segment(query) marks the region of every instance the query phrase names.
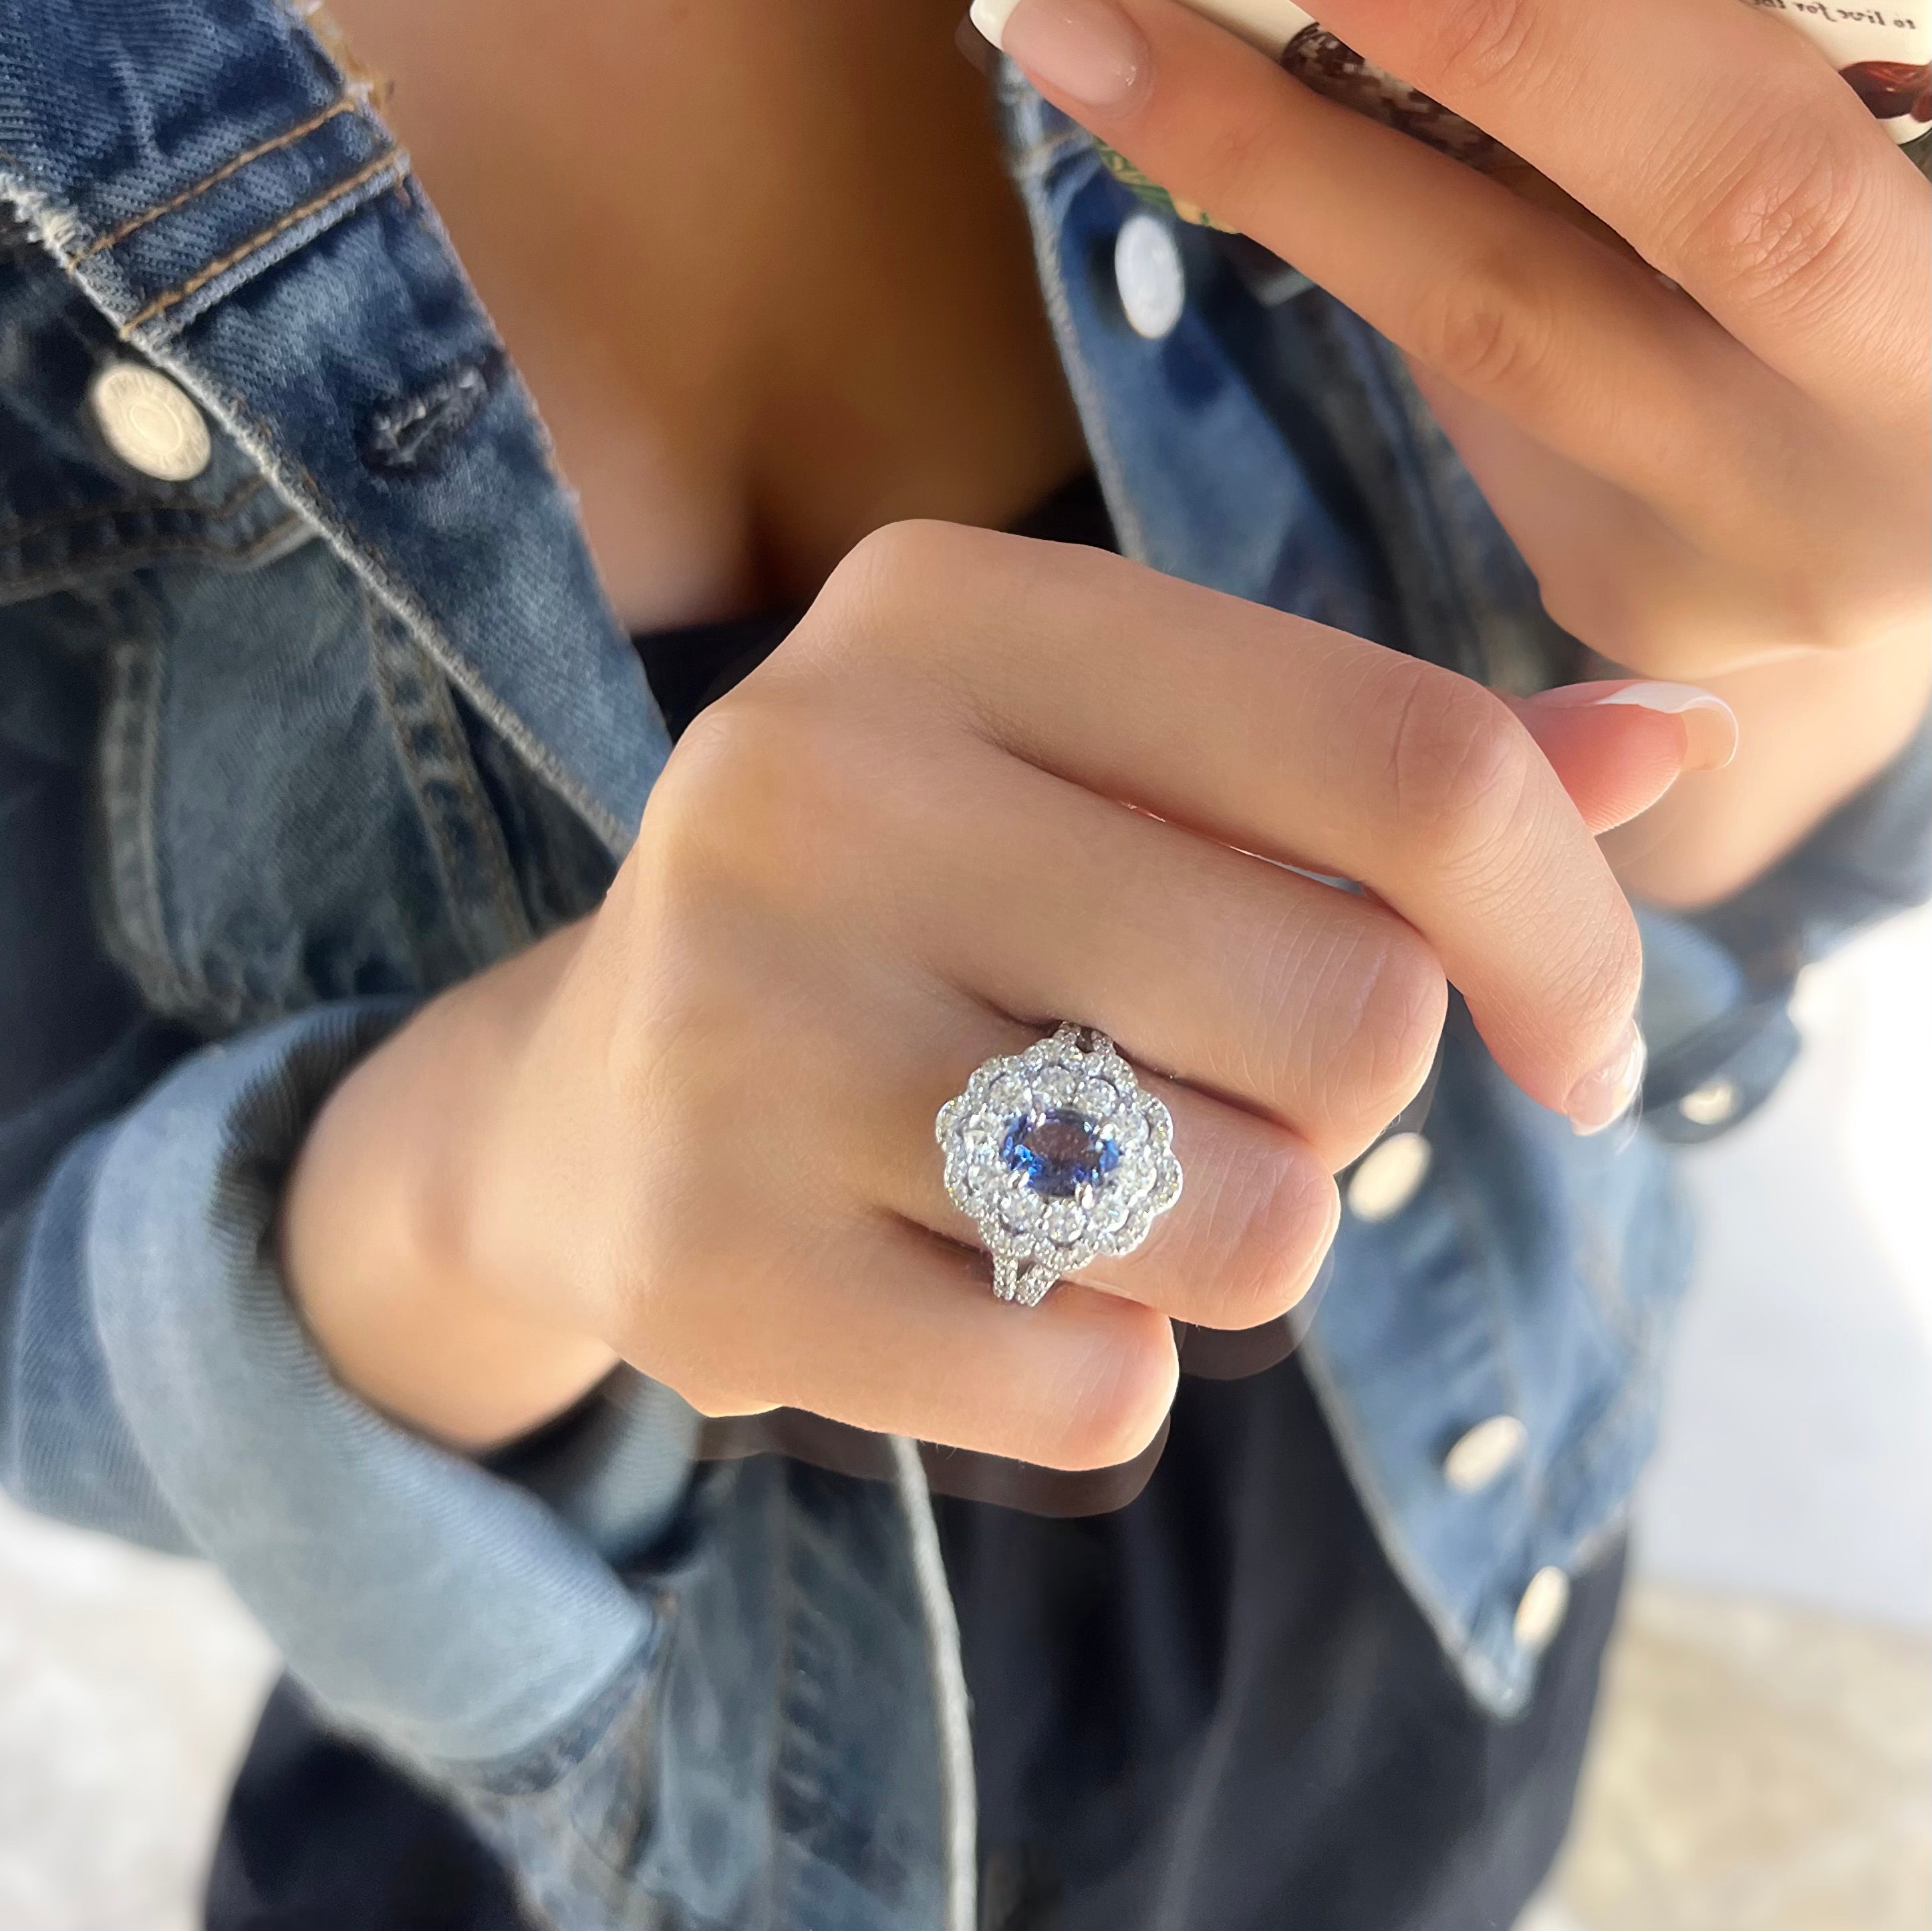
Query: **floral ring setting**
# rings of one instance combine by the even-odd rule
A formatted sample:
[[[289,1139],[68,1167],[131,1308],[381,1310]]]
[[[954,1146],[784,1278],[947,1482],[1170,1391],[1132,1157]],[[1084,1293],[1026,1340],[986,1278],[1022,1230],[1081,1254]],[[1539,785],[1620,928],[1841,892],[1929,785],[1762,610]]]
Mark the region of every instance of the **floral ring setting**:
[[[944,1156],[944,1183],[952,1201],[975,1222],[994,1262],[994,1291],[1001,1299],[1034,1307],[1058,1281],[1104,1256],[1125,1256],[1143,1243],[1156,1217],[1173,1207],[1182,1192],[1182,1169],[1173,1149],[1173,1121],[1166,1105],[1142,1089],[1132,1067],[1104,1034],[1071,1022],[1017,1054],[989,1058],[973,1072],[964,1090],[939,1110],[934,1132]]]

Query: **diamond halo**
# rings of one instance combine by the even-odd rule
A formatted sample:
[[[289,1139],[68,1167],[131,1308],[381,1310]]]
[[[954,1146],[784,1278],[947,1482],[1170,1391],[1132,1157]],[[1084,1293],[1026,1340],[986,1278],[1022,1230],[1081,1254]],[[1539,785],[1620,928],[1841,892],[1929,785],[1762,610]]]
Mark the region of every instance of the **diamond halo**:
[[[1019,1054],[989,1059],[973,1072],[964,1091],[940,1108],[934,1123],[949,1197],[975,1222],[994,1262],[994,1292],[1002,1299],[1034,1307],[1058,1280],[1102,1256],[1124,1256],[1143,1243],[1154,1219],[1179,1199],[1183,1181],[1168,1108],[1142,1089],[1132,1068],[1105,1035],[1070,1022]]]

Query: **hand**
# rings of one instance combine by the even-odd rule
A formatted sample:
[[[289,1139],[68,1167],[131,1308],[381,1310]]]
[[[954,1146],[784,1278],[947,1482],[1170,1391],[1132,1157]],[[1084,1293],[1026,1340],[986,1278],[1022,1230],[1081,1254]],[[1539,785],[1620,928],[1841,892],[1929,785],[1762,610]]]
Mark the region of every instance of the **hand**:
[[[1682,714],[1575,691],[1523,715],[1450,673],[1088,550],[922,524],[880,532],[850,556],[781,651],[686,733],[654,790],[635,847],[597,915],[436,1002],[344,1083],[315,1125],[286,1195],[284,1258],[297,1301],[346,1380],[417,1426],[470,1447],[514,1435],[564,1404],[621,1355],[712,1414],[793,1405],[854,1424],[1071,1468],[1129,1459],[1160,1426],[1177,1372],[1170,1320],[1249,1327],[1291,1306],[1316,1273],[1340,1212],[1332,1177],[1413,1096],[1431,1063],[1453,979],[1504,1067],[1533,1096],[1593,1129],[1623,1110],[1636,1075],[1637,937],[1592,832],[1647,803],[1724,733],[1720,706]],[[1061,1017],[1109,1032],[1172,1110],[1187,1189],[1144,1246],[1023,1311],[995,1301],[973,1231],[944,1193],[933,1117],[983,1058],[1022,1047]],[[1362,880],[1370,895],[1346,893],[1283,866]]]
[[[1326,0],[1322,23],[1359,51],[1489,131],[1630,246],[1627,253],[1440,154],[1308,92],[1262,54],[1168,0],[984,0],[974,12],[1044,91],[1162,184],[1292,260],[1401,347],[1446,430],[1538,577],[1550,615],[1606,658],[1655,677],[1705,679],[1790,653],[1901,649],[1923,658],[1928,613],[1928,187],[1852,92],[1798,32],[1733,0]],[[1886,684],[1890,717],[1915,675],[1910,664]]]

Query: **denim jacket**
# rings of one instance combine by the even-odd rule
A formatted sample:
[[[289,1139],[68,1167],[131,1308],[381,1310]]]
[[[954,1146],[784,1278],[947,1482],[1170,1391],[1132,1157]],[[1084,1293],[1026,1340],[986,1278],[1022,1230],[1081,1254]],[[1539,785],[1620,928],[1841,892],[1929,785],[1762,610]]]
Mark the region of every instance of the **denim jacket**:
[[[389,132],[310,22],[274,0],[0,0],[0,1477],[32,1507],[218,1565],[332,1717],[454,1795],[510,1858],[538,1912],[561,1931],[651,1926],[963,1931],[972,1914],[970,1756],[952,1618],[916,1456],[899,1444],[883,1483],[768,1457],[696,1466],[691,1411],[646,1381],[618,1384],[596,1429],[488,1465],[448,1453],[376,1415],[332,1380],[284,1297],[269,1234],[280,1178],[331,1083],[425,997],[596,904],[633,834],[669,744],[635,656],[611,614],[530,402]],[[1516,1609],[1532,1576],[1582,1566],[1617,1528],[1652,1436],[1662,1349],[1688,1257],[1664,1147],[1746,1117],[1792,1057],[1786,1002],[1797,971],[1849,930],[1925,892],[1932,763],[1926,738],[1738,900],[1695,919],[1647,916],[1649,1130],[1621,1152],[1523,1099],[1462,1030],[1447,1041],[1425,1184],[1398,1213],[1348,1222],[1308,1349],[1312,1377],[1386,1551],[1478,1702],[1501,1717],[1521,1708],[1534,1675]],[[1570,645],[1383,341],[1292,272],[1198,230],[1177,232],[1189,299],[1162,340],[1126,325],[1110,260],[1132,201],[1082,133],[1006,74],[1000,110],[1053,330],[1124,547],[1153,565],[1522,688],[1559,678]],[[209,460],[186,481],[158,480],[104,440],[90,385],[118,361],[166,372],[207,429]],[[1475,1423],[1506,1414],[1526,1428],[1522,1453],[1474,1491],[1445,1477],[1444,1453]]]

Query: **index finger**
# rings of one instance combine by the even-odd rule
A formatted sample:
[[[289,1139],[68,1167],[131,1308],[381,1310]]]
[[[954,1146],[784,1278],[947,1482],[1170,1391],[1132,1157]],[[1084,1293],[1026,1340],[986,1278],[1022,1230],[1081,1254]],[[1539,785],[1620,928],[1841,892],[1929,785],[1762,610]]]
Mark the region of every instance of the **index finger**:
[[[1925,184],[1854,93],[1798,31],[1732,0],[1322,0],[1322,24],[1348,44],[1495,136],[1615,229],[1765,361],[1816,394],[1910,406],[1898,384],[1922,391],[1928,231]],[[1133,0],[1133,10],[1158,21],[1174,0]]]
[[[1366,885],[1427,938],[1505,1072],[1546,1107],[1571,1113],[1588,1081],[1629,1061],[1641,949],[1629,908],[1586,826],[1528,733],[1502,702],[1470,680],[1319,625],[1194,586],[1106,554],[938,525],[900,525],[866,540],[840,569],[863,573],[862,589],[842,604],[870,614],[839,634],[881,660],[867,672],[883,682],[904,672],[908,638],[920,638],[922,676],[937,670],[972,727],[1029,763],[1242,850]],[[1082,874],[1079,853],[1042,852],[1032,862],[1064,868],[1069,892],[1105,892],[1107,881]],[[855,647],[838,640],[815,646],[810,619],[798,634],[805,651]],[[942,607],[952,614],[944,635],[934,636],[930,613]]]

